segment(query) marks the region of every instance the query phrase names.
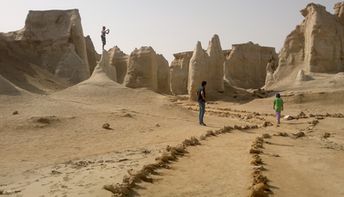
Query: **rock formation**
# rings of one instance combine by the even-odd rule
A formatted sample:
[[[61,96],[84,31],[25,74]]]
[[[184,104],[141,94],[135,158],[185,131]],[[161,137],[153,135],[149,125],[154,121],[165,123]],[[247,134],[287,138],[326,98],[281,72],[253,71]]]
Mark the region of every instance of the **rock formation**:
[[[279,63],[276,63],[276,60],[272,59],[267,63],[266,70],[266,76],[265,83],[266,87],[267,85],[271,85],[270,84],[273,80],[273,75],[275,71],[276,70],[278,65],[277,64]]]
[[[93,71],[97,64],[97,62],[100,58],[100,56],[96,51],[94,47],[93,43],[90,37],[91,36],[86,36],[85,39],[86,48],[88,60],[89,65],[90,73],[93,73]]]
[[[4,94],[5,95],[16,95],[20,94],[20,90],[18,90],[18,88],[13,84],[4,78],[0,75],[0,95]]]
[[[342,2],[335,5],[335,13],[334,15],[326,11],[325,7],[318,4],[310,3],[300,12],[305,18],[301,24],[297,26],[295,30],[290,33],[285,40],[284,45],[280,53],[280,58],[278,67],[274,74],[273,79],[270,86],[278,86],[278,84],[291,84],[296,78],[297,74],[300,70],[304,70],[305,73],[336,73],[344,71],[344,16],[343,11],[344,5]]]
[[[157,91],[157,67],[156,54],[152,47],[142,47],[139,49],[135,49],[129,56],[127,72],[125,77],[124,84],[126,87],[135,88],[147,87],[154,91]]]
[[[112,65],[110,64],[109,57],[109,53],[105,50],[104,49],[100,60],[94,70],[91,77],[92,78],[102,76],[98,74],[101,73],[102,73],[103,76],[105,74],[107,78],[111,79],[113,81],[117,82],[117,77],[116,68]]]
[[[68,10],[64,11],[58,10],[54,10],[50,11],[30,11],[26,20],[22,39],[30,43],[40,43],[36,47],[41,49],[42,66],[43,66],[53,73],[62,78],[66,78],[72,82],[77,83],[88,78],[90,74],[89,69],[86,49],[86,45],[82,28],[80,15],[78,10]]]
[[[223,92],[224,90],[224,65],[225,57],[221,47],[220,40],[218,36],[219,35],[214,35],[209,43],[207,51],[208,57],[209,55],[208,62],[208,81],[209,81],[207,85],[209,90],[217,92]]]
[[[267,65],[270,60],[277,62],[278,58],[274,48],[270,47],[265,47],[249,42],[244,44],[239,44],[233,45],[230,54],[226,57],[225,68],[225,79],[232,85],[237,87],[249,89],[250,88],[260,88],[265,85],[266,75],[266,69]]]
[[[313,80],[312,79],[310,76],[306,75],[304,70],[300,70],[297,75],[296,78],[295,82],[298,83],[305,81]]]
[[[116,68],[117,74],[117,82],[119,83],[123,83],[125,76],[127,72],[127,68],[128,60],[129,56],[123,52],[116,46],[109,50],[110,59],[110,65],[114,66]]]
[[[157,58],[157,78],[158,88],[158,92],[164,94],[169,94],[171,93],[170,86],[170,73],[168,61],[160,54],[158,54],[156,58]]]
[[[189,63],[188,91],[191,100],[196,100],[197,96],[197,91],[202,81],[207,81],[207,95],[208,99],[213,98],[214,94],[224,91],[224,82],[223,77],[224,79],[223,71],[224,67],[224,53],[221,48],[220,41],[218,35],[214,35],[209,43],[207,51],[203,50],[200,42],[198,42]]]
[[[200,42],[198,41],[192,56],[190,60],[189,68],[188,87],[188,92],[191,100],[197,100],[197,90],[203,80],[207,80],[209,75],[208,70],[208,55],[203,49]]]
[[[35,92],[43,92],[40,88],[33,87],[32,83],[38,83],[36,71],[43,75],[48,71],[51,75],[48,78],[46,83],[54,84],[58,81],[65,82],[71,85],[87,79],[90,75],[90,71],[89,67],[85,40],[81,24],[81,19],[78,10],[53,10],[49,11],[29,11],[24,28],[16,32],[4,33],[0,34],[0,59],[5,60],[0,62],[0,73],[6,78],[17,85]],[[31,83],[28,79],[35,82]]]
[[[187,89],[188,83],[189,65],[191,57],[193,52],[191,51],[189,52],[183,52],[174,54],[175,59],[171,62],[170,71],[170,85],[171,91],[173,95],[183,95],[188,93]]]
[[[123,83],[126,87],[137,88],[145,87],[150,89],[156,92],[163,93],[170,93],[169,87],[168,82],[169,84],[169,70],[168,63],[165,58],[161,55],[157,54],[152,47],[141,47],[140,49],[136,49],[131,53],[129,57],[126,75]]]

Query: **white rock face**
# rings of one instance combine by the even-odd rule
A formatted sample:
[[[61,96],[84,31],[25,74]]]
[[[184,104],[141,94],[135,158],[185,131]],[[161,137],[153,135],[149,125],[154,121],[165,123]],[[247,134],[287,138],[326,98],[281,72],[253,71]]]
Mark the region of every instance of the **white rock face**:
[[[25,22],[25,27],[19,31],[0,34],[0,59],[6,60],[6,64],[0,66],[0,73],[5,77],[11,81],[19,81],[23,84],[29,78],[33,79],[37,78],[32,71],[35,70],[47,71],[55,77],[53,78],[49,77],[52,83],[60,80],[70,85],[78,83],[86,79],[90,76],[90,70],[89,66],[85,40],[81,23],[81,19],[78,10],[52,10],[48,11],[30,11]],[[36,89],[31,84],[27,83],[21,87],[32,90]],[[16,72],[17,76],[13,77]]]
[[[136,49],[130,54],[128,64],[127,72],[125,77],[124,84],[127,87],[133,88],[137,88],[146,87],[156,92],[158,88],[157,83],[157,65],[156,54],[152,47],[141,47],[140,49]]]
[[[207,51],[203,50],[200,42],[198,42],[189,63],[188,91],[191,100],[197,100],[197,90],[201,85],[201,81],[207,81],[207,85],[206,90],[207,94],[207,98],[213,98],[214,94],[221,93],[224,91],[224,76],[223,72],[224,68],[224,53],[221,48],[220,41],[217,35],[214,35],[209,44]]]
[[[202,81],[206,81],[209,77],[208,76],[209,72],[208,65],[208,56],[206,52],[203,49],[200,42],[198,41],[192,56],[190,60],[189,68],[188,87],[188,92],[191,100],[197,100],[197,91],[200,86]]]
[[[22,40],[32,43],[39,43],[37,48],[40,48],[40,53],[42,53],[43,66],[47,67],[48,70],[60,77],[65,78],[74,83],[77,83],[88,78],[90,74],[87,56],[86,45],[82,28],[80,15],[78,10],[54,10],[50,11],[29,11],[24,27]],[[73,67],[78,70],[78,74],[74,73],[70,76],[65,72],[56,72],[56,68],[62,69],[58,63],[59,62],[63,63],[65,67]],[[77,55],[81,61],[77,65],[74,60],[69,62],[68,57]],[[71,53],[71,55],[65,54],[67,53]],[[62,58],[67,57],[67,60]]]
[[[299,83],[299,82],[308,81],[312,79],[310,76],[306,75],[304,70],[300,70],[297,75],[296,78],[296,82]]]
[[[273,59],[271,59],[267,64],[266,69],[266,73],[265,86],[267,86],[272,85],[269,83],[273,83],[274,80],[273,75],[278,66],[275,60]]]
[[[116,46],[109,50],[110,59],[109,60],[111,65],[115,67],[117,72],[117,82],[122,84],[124,80],[125,76],[127,72],[127,69],[129,56],[123,52]]]
[[[225,57],[223,52],[222,49],[218,35],[214,35],[209,43],[207,51],[208,57],[209,55],[208,62],[208,82],[207,86],[208,92],[214,91],[215,92],[224,92],[224,65]]]
[[[168,61],[160,54],[159,54],[156,56],[157,60],[157,72],[158,92],[164,94],[171,94],[170,85],[170,73]]]
[[[98,74],[100,73],[105,74],[107,77],[113,81],[117,82],[117,75],[116,68],[112,65],[110,63],[109,58],[110,60],[108,52],[105,50],[104,49],[100,60],[95,68],[93,73],[91,77],[101,76]]]
[[[310,3],[300,12],[305,18],[301,24],[296,27],[296,29],[289,34],[286,39],[283,47],[280,53],[279,65],[274,75],[274,81],[270,87],[276,87],[281,84],[285,85],[292,84],[297,75],[300,70],[304,70],[306,74],[310,72],[319,73],[336,73],[344,71],[344,40],[343,3],[339,3],[335,5],[335,13],[334,15],[326,11],[325,7],[318,4]]]
[[[175,59],[171,62],[170,69],[170,85],[171,91],[173,95],[181,95],[188,94],[187,88],[188,84],[189,65],[191,57],[193,52],[184,52],[180,53],[174,54]]]
[[[267,65],[270,60],[277,62],[278,58],[274,48],[270,47],[265,47],[249,42],[244,44],[239,44],[233,45],[230,54],[226,57],[225,68],[225,79],[230,82],[230,84],[234,86],[248,89],[251,88],[260,88],[264,86],[266,79],[266,69]]]

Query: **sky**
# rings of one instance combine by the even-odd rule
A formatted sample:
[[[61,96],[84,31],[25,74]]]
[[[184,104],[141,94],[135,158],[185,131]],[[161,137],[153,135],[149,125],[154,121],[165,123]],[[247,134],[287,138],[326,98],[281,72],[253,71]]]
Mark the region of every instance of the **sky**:
[[[6,32],[18,30],[24,27],[25,18],[29,10],[70,9],[79,9],[85,35],[90,35],[99,54],[101,50],[100,30],[103,25],[110,29],[110,33],[107,37],[107,49],[116,45],[123,51],[128,54],[136,48],[143,46],[152,46],[156,52],[165,56],[169,62],[173,59],[173,53],[193,50],[197,41],[201,41],[203,48],[206,49],[209,41],[214,34],[219,35],[223,49],[230,49],[233,44],[245,43],[249,41],[265,46],[275,47],[278,53],[282,46],[286,37],[303,19],[299,11],[312,1],[305,0],[167,0],[100,0],[96,1],[86,0],[0,0],[1,4],[0,11],[0,32]],[[333,5],[340,0],[315,0],[311,2],[319,3],[325,6],[329,12],[333,13]]]

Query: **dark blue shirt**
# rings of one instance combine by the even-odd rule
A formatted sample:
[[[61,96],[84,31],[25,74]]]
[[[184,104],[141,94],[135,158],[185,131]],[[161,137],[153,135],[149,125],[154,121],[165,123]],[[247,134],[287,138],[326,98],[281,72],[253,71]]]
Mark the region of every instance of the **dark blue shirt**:
[[[204,95],[204,99],[206,95],[205,90],[206,89],[202,86],[200,86],[197,92],[198,99],[199,103],[200,101],[205,102],[205,101],[202,96],[202,92]]]

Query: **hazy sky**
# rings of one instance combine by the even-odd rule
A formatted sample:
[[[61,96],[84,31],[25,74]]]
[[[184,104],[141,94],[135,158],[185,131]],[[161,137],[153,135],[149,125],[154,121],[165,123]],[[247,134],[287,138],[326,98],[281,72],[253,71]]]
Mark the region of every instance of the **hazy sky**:
[[[276,47],[278,52],[281,48],[286,37],[303,19],[299,11],[305,7],[310,1],[304,0],[100,0],[96,1],[86,0],[1,0],[0,13],[0,32],[5,32],[17,30],[23,27],[28,10],[69,9],[75,8],[79,9],[82,20],[84,35],[90,35],[99,53],[101,51],[100,32],[103,25],[107,26],[111,31],[108,37],[107,48],[117,45],[126,53],[130,53],[133,49],[142,46],[152,46],[157,53],[162,53],[170,62],[174,53],[193,49],[199,39],[202,43],[203,48],[207,48],[208,42],[215,33],[219,35],[223,49],[229,49],[234,44],[252,41],[261,45]],[[328,11],[332,12],[336,0],[315,0],[315,2],[326,6]]]

